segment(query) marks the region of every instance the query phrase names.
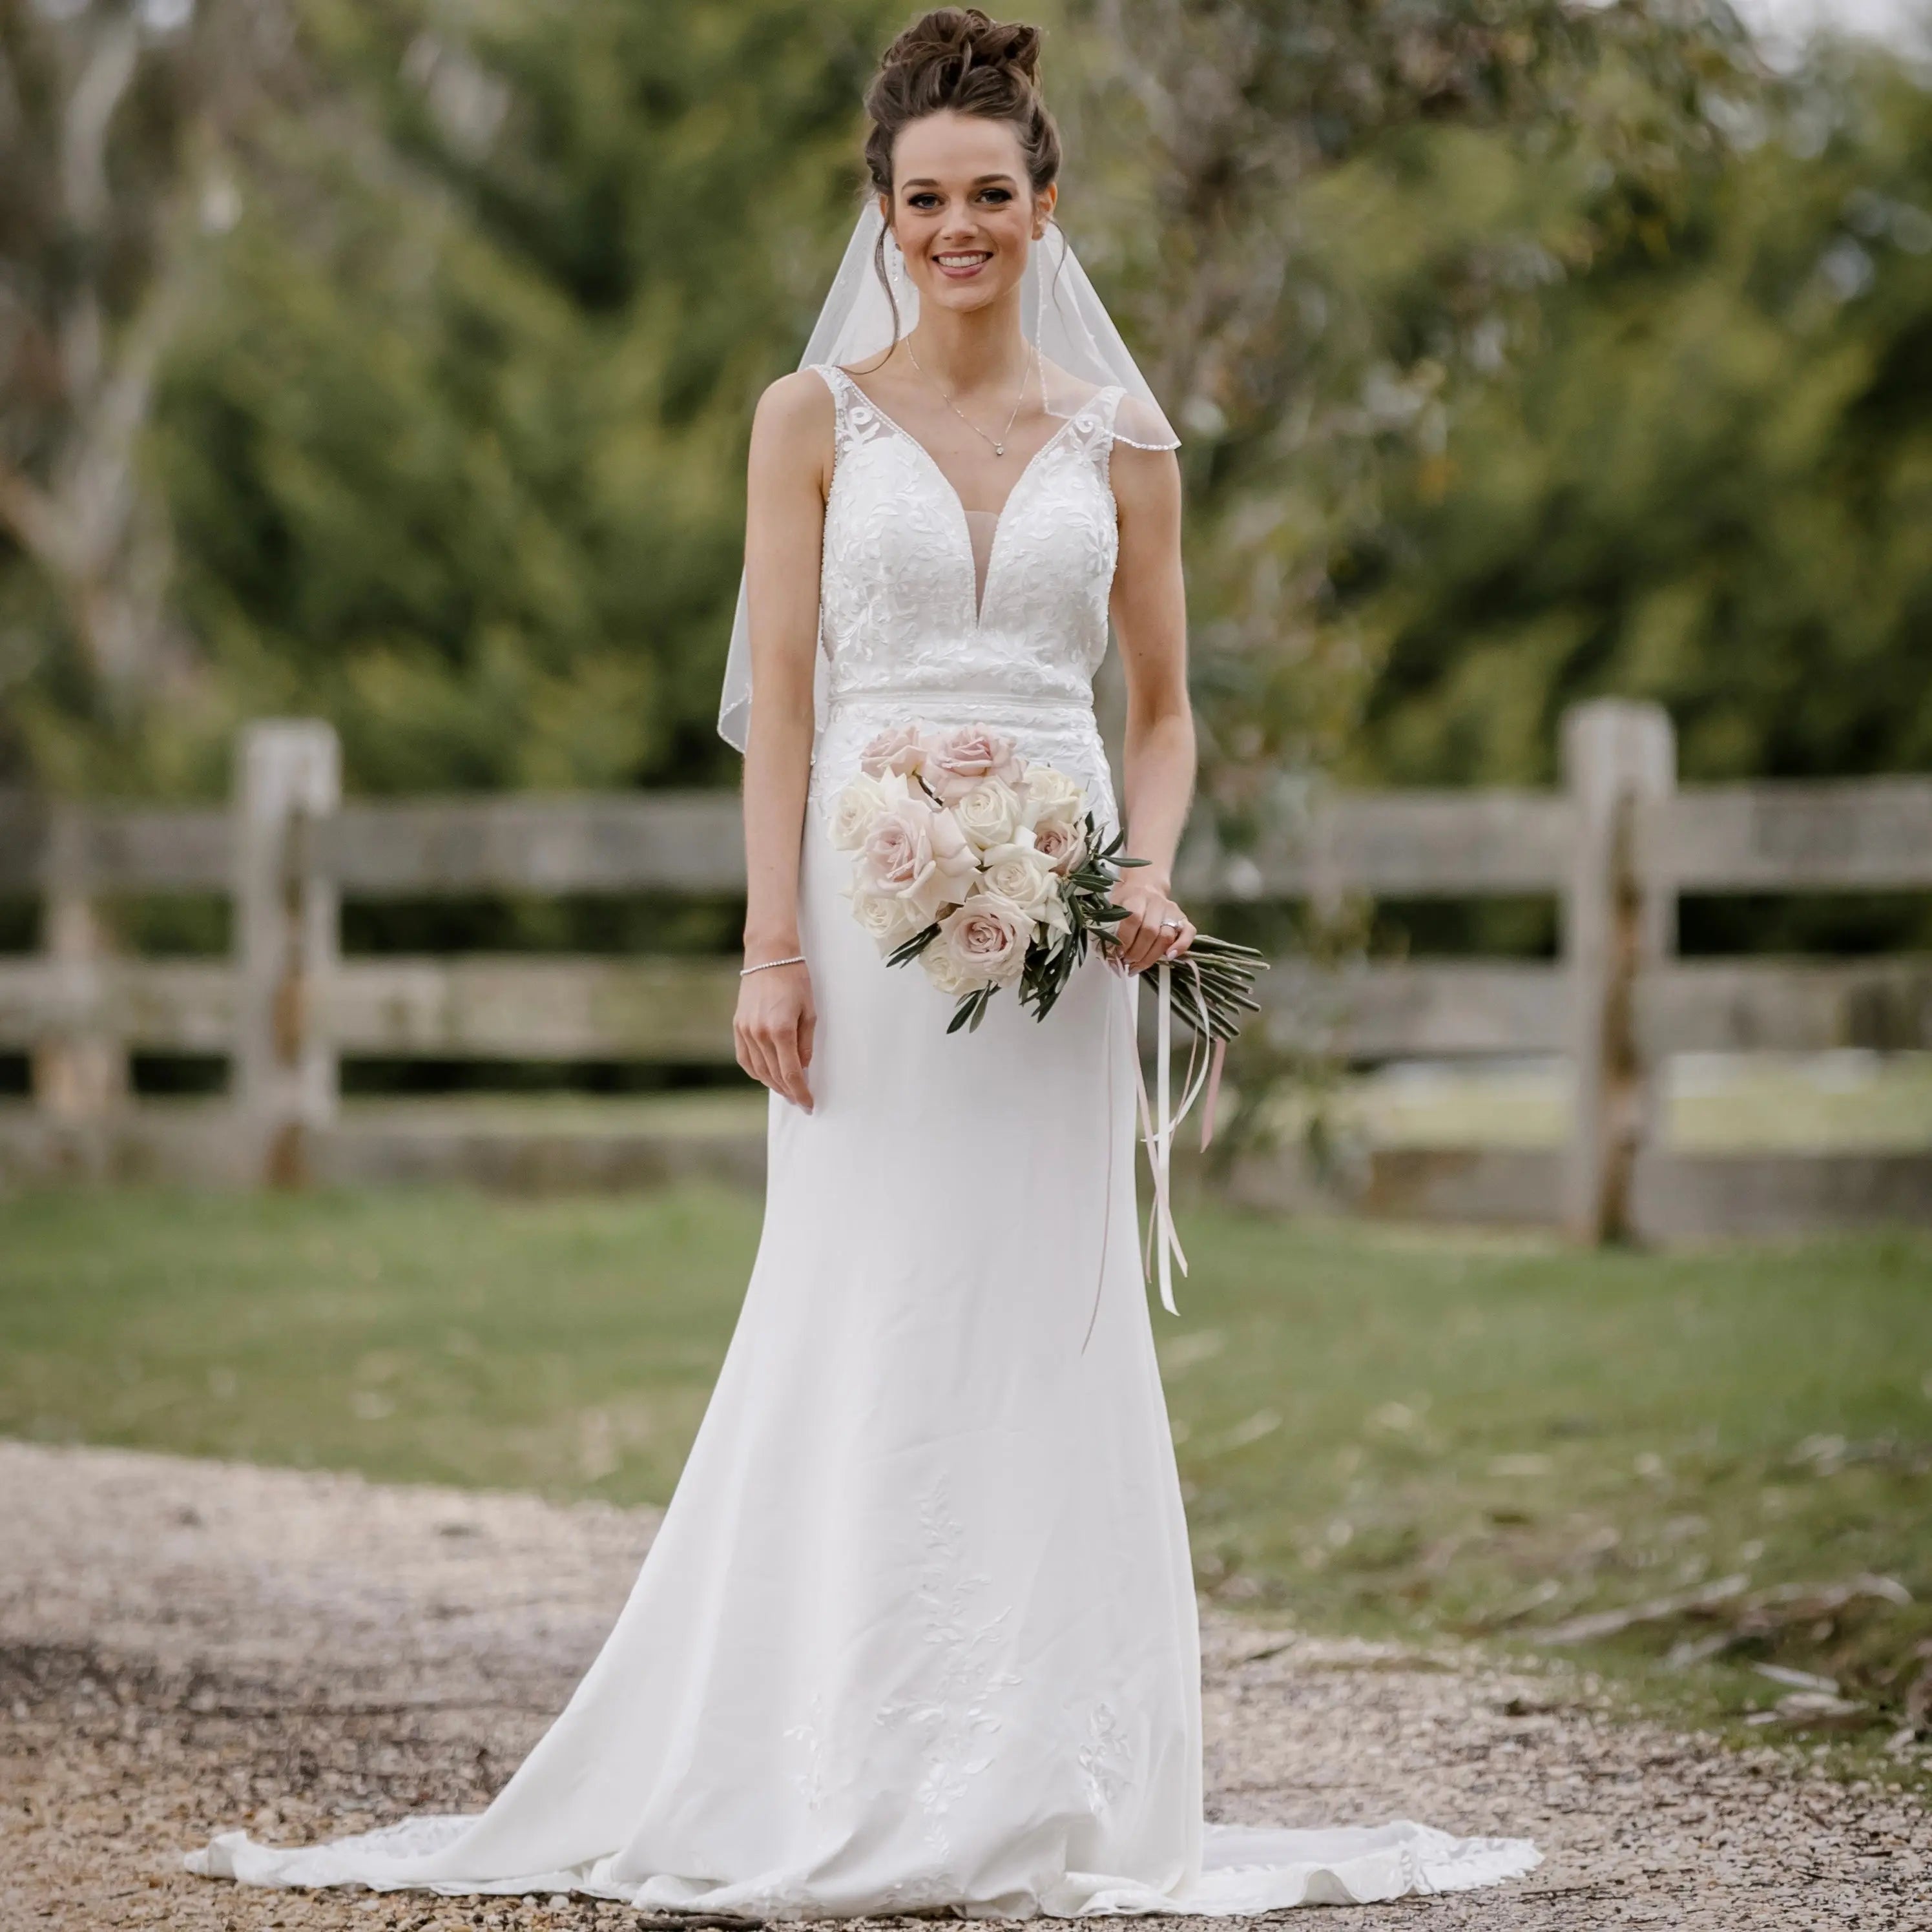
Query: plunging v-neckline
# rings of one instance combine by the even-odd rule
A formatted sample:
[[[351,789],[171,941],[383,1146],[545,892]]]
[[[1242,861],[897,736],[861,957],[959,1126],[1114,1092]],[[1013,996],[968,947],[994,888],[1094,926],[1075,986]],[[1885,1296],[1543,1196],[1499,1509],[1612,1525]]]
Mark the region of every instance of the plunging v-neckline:
[[[924,460],[946,492],[956,514],[957,533],[964,544],[964,561],[970,590],[974,632],[982,629],[985,611],[992,595],[1007,510],[1042,458],[1066,434],[1095,398],[1090,397],[1070,416],[1026,460],[997,512],[976,513],[993,514],[995,521],[988,546],[983,586],[979,580],[968,510],[957,488],[928,448],[866,392],[845,370],[835,364],[838,374],[890,429],[908,442]]]

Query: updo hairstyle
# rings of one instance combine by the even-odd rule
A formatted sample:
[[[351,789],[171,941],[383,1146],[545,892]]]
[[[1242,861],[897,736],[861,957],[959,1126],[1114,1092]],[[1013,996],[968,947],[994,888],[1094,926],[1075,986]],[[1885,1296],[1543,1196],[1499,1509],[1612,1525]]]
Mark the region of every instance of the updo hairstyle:
[[[1020,22],[995,22],[977,8],[942,7],[928,12],[901,33],[885,50],[864,103],[872,123],[863,148],[872,187],[889,199],[892,191],[892,152],[898,134],[911,122],[948,110],[1004,122],[1011,124],[1021,146],[1030,186],[1036,195],[1057,179],[1062,160],[1058,128],[1044,102],[1040,82],[1040,29]]]
[[[890,202],[893,190],[892,154],[897,136],[910,123],[948,110],[1005,122],[1012,127],[1020,146],[1030,185],[1036,196],[1057,179],[1062,157],[1058,130],[1040,91],[1040,63],[1042,35],[1039,28],[1020,22],[995,22],[978,8],[946,7],[932,9],[899,34],[886,49],[865,98],[871,123],[863,151],[871,188]],[[886,267],[886,232],[882,227],[874,251],[874,266],[892,308],[895,342],[899,335],[898,310]]]

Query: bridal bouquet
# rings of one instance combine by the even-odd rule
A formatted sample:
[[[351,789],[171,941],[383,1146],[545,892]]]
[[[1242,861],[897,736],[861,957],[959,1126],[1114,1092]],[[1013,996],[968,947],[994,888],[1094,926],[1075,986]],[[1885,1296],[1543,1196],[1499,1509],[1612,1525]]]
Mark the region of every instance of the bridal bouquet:
[[[835,847],[856,855],[848,896],[854,916],[892,966],[918,961],[934,988],[956,1000],[948,1032],[976,1028],[995,993],[1016,986],[1021,1004],[1043,1019],[1094,944],[1104,945],[1126,910],[1111,900],[1120,870],[1146,862],[1122,854],[1123,832],[1104,842],[1080,784],[1052,766],[1022,760],[1010,740],[977,724],[934,733],[915,722],[889,728],[864,747],[859,772],[835,800],[830,832]],[[1190,1023],[1218,1042],[1234,1037],[1245,1013],[1259,1010],[1250,992],[1261,957],[1252,949],[1198,934],[1184,959],[1194,995]]]

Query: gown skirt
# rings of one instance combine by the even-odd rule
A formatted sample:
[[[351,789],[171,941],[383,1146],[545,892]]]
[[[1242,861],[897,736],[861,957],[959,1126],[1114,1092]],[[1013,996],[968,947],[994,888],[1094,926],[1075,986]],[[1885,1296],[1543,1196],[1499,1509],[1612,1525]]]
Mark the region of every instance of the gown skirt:
[[[836,1918],[940,1910],[970,1917],[1166,1912],[1232,1914],[1463,1888],[1528,1870],[1541,1856],[1527,1840],[1460,1838],[1409,1821],[1303,1830],[1203,1825],[1198,1628],[1187,1534],[1136,1244],[1132,982],[1093,958],[1042,1023],[1003,995],[976,1032],[946,1034],[949,1005],[916,966],[888,970],[839,895],[850,867],[808,812],[801,874],[801,935],[819,1011],[810,1114],[772,1097],[764,1232],[739,1323],[677,1489],[621,1617],[566,1708],[487,1810],[472,1818],[420,1817],[334,1844],[283,1850],[231,1832],[188,1858],[192,1869],[261,1885],[400,1887],[460,1894],[571,1891],[637,1905],[770,1918]]]

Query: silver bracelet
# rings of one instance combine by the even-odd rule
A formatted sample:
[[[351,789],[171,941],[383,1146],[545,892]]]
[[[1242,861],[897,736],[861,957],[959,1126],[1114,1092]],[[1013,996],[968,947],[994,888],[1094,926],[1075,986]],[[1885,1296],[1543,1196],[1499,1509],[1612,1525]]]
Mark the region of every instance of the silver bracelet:
[[[806,962],[805,955],[796,955],[786,958],[770,960],[742,968],[740,973],[741,978],[757,971]]]

